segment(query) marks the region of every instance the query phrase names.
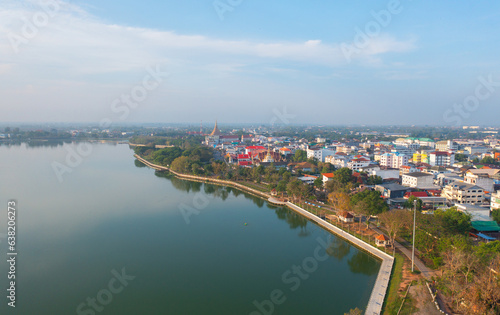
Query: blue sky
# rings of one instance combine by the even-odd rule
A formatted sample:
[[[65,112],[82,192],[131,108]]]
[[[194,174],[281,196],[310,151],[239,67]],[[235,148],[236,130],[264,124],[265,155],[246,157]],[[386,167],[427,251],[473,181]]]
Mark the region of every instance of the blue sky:
[[[2,79],[0,121],[127,122],[196,122],[201,121],[276,123],[454,125],[499,124],[500,103],[500,2],[478,0],[473,4],[454,1],[280,1],[249,0],[119,1],[68,1],[50,0],[10,1],[0,0],[0,75]],[[150,82],[155,88],[145,90],[143,84],[152,69],[161,69],[161,82]],[[127,95],[136,100],[127,103]],[[279,113],[287,113],[285,120]]]

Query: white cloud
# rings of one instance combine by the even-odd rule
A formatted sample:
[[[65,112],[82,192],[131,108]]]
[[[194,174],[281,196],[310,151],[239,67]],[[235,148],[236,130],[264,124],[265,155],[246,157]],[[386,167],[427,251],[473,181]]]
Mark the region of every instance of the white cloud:
[[[304,42],[261,42],[242,40],[224,40],[198,35],[183,35],[175,32],[108,24],[93,17],[80,7],[64,2],[57,1],[59,9],[53,12],[53,16],[49,16],[48,23],[36,28],[36,35],[20,42],[17,54],[7,38],[0,42],[0,51],[10,63],[19,67],[42,66],[54,68],[58,71],[77,75],[129,71],[144,69],[144,65],[161,63],[176,67],[182,67],[188,64],[221,64],[228,58],[245,58],[247,63],[258,62],[262,59],[274,61],[292,61],[307,65],[321,65],[331,67],[347,64],[338,44],[326,44],[319,40],[311,40]],[[6,10],[0,10],[0,29],[12,38],[19,36],[23,37],[23,28],[27,21],[32,21],[37,14],[45,11],[30,0],[30,6],[0,4]],[[381,36],[371,40],[369,45],[356,57],[361,60],[370,61],[375,56],[390,52],[403,52],[413,49],[415,41],[400,41],[388,36]]]

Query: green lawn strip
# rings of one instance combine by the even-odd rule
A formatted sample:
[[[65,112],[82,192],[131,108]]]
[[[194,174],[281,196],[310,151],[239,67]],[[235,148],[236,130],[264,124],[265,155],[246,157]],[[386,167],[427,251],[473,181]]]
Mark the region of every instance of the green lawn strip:
[[[402,302],[402,297],[399,296],[398,292],[402,278],[402,273],[404,261],[404,257],[400,254],[396,252],[395,258],[395,262],[393,267],[389,284],[389,288],[384,301],[383,310],[383,314],[386,315],[398,314],[397,313]]]

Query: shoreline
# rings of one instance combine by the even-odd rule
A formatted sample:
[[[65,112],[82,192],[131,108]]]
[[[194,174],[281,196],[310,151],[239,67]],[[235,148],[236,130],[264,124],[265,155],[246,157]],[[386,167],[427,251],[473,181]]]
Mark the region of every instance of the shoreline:
[[[382,261],[381,266],[368,303],[366,307],[365,314],[381,314],[384,302],[389,286],[389,282],[394,262],[394,257],[390,256],[379,249],[367,243],[347,232],[333,225],[300,207],[290,202],[281,204],[316,224],[328,232],[333,234],[341,238],[360,249],[374,256]],[[272,204],[271,195],[261,192],[249,187],[231,181],[178,173],[167,167],[157,165],[148,161],[134,153],[134,157],[147,166],[156,170],[167,171],[179,178],[199,182],[216,184],[224,186],[230,186],[241,190],[265,199]]]

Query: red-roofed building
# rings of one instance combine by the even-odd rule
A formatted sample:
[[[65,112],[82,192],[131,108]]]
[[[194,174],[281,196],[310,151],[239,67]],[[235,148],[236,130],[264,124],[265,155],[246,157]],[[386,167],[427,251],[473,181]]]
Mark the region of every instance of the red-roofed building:
[[[321,176],[322,174],[323,185],[326,185],[326,181],[327,183],[328,181],[333,179],[334,175],[334,173],[322,173]]]
[[[261,152],[262,150],[266,151],[267,149],[265,147],[261,146],[249,146],[245,148],[245,153],[248,154],[252,154],[252,156],[254,155],[253,153],[257,151]]]
[[[252,164],[252,162],[250,161],[239,161],[238,164],[240,166],[251,166]]]
[[[404,196],[405,199],[409,199],[412,196],[419,198],[423,198],[428,197],[428,196],[427,192],[423,191],[418,191],[420,192],[407,192]]]

